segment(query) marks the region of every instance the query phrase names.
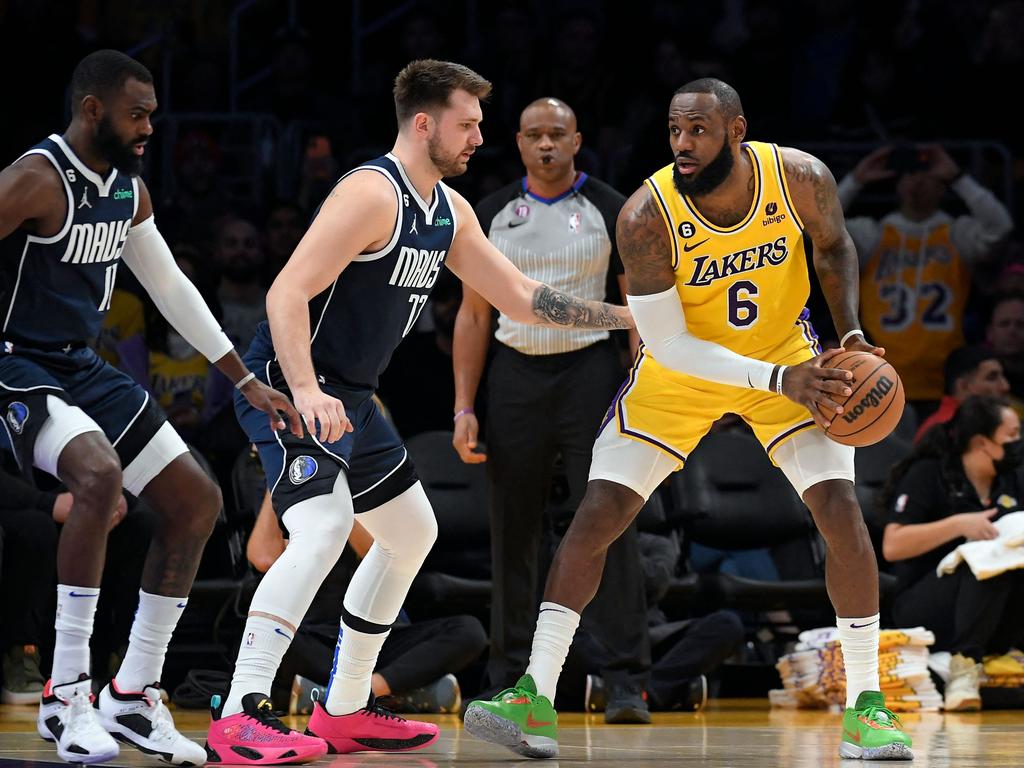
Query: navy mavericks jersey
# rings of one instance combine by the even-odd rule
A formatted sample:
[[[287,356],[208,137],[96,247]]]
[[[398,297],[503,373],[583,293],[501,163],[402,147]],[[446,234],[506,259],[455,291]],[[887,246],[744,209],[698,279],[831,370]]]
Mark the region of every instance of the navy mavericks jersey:
[[[398,212],[392,238],[381,250],[360,255],[346,267],[332,285],[309,302],[312,362],[317,373],[350,386],[376,388],[378,379],[401,340],[414,326],[441,271],[456,231],[457,221],[449,190],[443,182],[434,186],[430,201],[424,201],[409,180],[399,159],[390,153],[358,166],[341,179],[359,170],[379,172],[391,182],[398,199]],[[269,338],[268,323],[263,322],[256,333]]]
[[[39,237],[20,228],[0,242],[0,339],[48,348],[68,342],[89,340],[100,333],[104,315],[109,308],[122,250],[138,205],[138,181],[112,169],[105,180],[83,163],[61,137],[53,134],[22,155],[41,154],[51,162],[61,179],[66,193],[67,209],[63,228],[51,237]]]

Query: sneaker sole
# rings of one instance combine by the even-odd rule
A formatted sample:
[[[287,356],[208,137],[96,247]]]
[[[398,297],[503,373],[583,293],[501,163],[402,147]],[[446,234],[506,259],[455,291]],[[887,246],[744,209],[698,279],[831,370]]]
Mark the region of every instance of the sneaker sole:
[[[42,696],[42,690],[34,692],[17,692],[7,689],[3,689],[0,693],[0,703],[10,705],[16,705],[20,706],[29,705],[38,705]]]
[[[318,735],[307,727],[305,735],[323,739],[327,744],[328,754],[347,754],[359,752],[381,752],[392,753],[413,751],[425,748],[437,741],[440,735],[439,731],[432,733],[424,733],[408,739],[377,739],[371,738],[357,739],[346,737],[332,741],[330,738]]]
[[[645,709],[627,707],[611,710],[606,708],[604,719],[606,724],[651,724],[651,716],[649,711]]]
[[[963,712],[980,711],[982,707],[982,703],[980,698],[968,698],[958,702],[951,706],[944,706],[943,710],[947,712]]]
[[[469,706],[464,719],[464,729],[476,738],[505,747],[522,756],[541,759],[558,757],[558,742],[548,737],[524,734],[519,725],[514,722],[496,715],[481,707]]]
[[[183,758],[175,759],[174,753],[162,750],[152,742],[121,726],[110,726],[104,724],[111,736],[121,742],[129,745],[143,753],[157,758],[164,763],[185,768],[195,768],[206,763],[205,751],[196,743],[197,748],[202,754],[196,756],[195,761]]]
[[[875,748],[863,748],[855,744],[842,740],[839,750],[839,757],[847,759],[878,760],[913,760],[914,756],[910,747],[901,743],[893,743]]]
[[[44,732],[43,727],[37,723],[37,732],[41,739],[54,745],[57,753],[60,758],[66,762],[77,764],[90,764],[110,761],[117,758],[120,752],[119,748],[115,742],[113,750],[89,755],[84,755],[80,753],[67,751],[62,749],[55,738],[47,731]]]
[[[212,748],[208,740],[205,745],[206,757],[206,764],[227,765],[274,765],[297,764],[312,762],[321,758],[328,754],[326,745],[314,747],[298,748],[293,747],[289,748],[276,747],[272,749],[264,748],[266,752],[274,752],[276,756],[265,756],[256,749],[242,745],[234,745],[222,744]],[[234,750],[236,749],[245,750],[260,755],[259,757],[247,757]]]

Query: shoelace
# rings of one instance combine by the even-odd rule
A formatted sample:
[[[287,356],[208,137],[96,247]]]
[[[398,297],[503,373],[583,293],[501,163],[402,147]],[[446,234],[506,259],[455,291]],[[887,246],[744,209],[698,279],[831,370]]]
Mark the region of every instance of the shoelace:
[[[513,687],[504,690],[495,696],[492,700],[496,702],[504,700],[506,696],[511,695],[518,697],[525,697],[531,705],[535,703],[538,695],[531,692],[525,689]]]
[[[170,712],[159,697],[154,700],[146,696],[153,714],[151,719],[154,725],[153,731],[150,735],[150,738],[156,740],[175,740],[179,735],[175,728]]]
[[[261,724],[272,729],[285,734],[291,734],[291,729],[281,722],[279,716],[284,713],[275,712],[268,702],[265,706],[261,706],[256,709],[255,713],[245,713],[255,719]]]
[[[393,719],[397,721],[404,721],[405,719],[381,704],[376,699],[364,709],[368,714],[386,719]]]
[[[93,707],[93,696],[79,689],[67,701],[69,708],[64,723],[66,729],[72,733],[78,734],[100,727],[96,715],[96,711]]]
[[[902,724],[899,716],[884,706],[878,706],[870,705],[863,710],[863,716],[869,720],[874,720],[884,724],[890,724],[902,730]]]

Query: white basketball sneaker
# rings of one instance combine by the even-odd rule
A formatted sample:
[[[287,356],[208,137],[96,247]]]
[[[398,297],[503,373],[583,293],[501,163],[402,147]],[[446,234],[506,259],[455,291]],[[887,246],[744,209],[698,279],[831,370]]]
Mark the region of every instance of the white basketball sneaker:
[[[99,698],[100,719],[104,728],[116,739],[128,743],[168,764],[185,767],[205,765],[207,753],[203,747],[185,737],[177,731],[170,713],[162,701],[158,686],[147,686],[143,692],[121,692],[113,681],[102,689]]]
[[[83,674],[76,682],[52,685],[52,681],[47,681],[41,699],[37,723],[37,731],[44,740],[55,742],[59,758],[72,763],[97,763],[111,761],[119,755],[118,745],[102,726],[97,713],[92,704],[91,679]]]

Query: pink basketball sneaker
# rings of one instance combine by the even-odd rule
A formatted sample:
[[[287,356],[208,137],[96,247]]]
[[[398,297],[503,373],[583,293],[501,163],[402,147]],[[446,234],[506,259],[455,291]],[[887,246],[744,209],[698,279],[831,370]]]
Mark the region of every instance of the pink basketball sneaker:
[[[423,748],[435,742],[439,736],[439,729],[435,724],[404,719],[376,703],[375,697],[371,694],[367,706],[350,714],[339,716],[331,716],[320,702],[316,702],[305,733],[311,736],[318,736],[327,742],[328,750],[331,754],[365,751],[407,751]]]
[[[207,764],[270,765],[304,763],[318,759],[327,753],[328,747],[323,739],[301,734],[285,726],[273,713],[269,697],[256,693],[250,693],[242,698],[243,712],[222,717],[222,704],[218,696],[213,697],[212,718],[206,744]]]

